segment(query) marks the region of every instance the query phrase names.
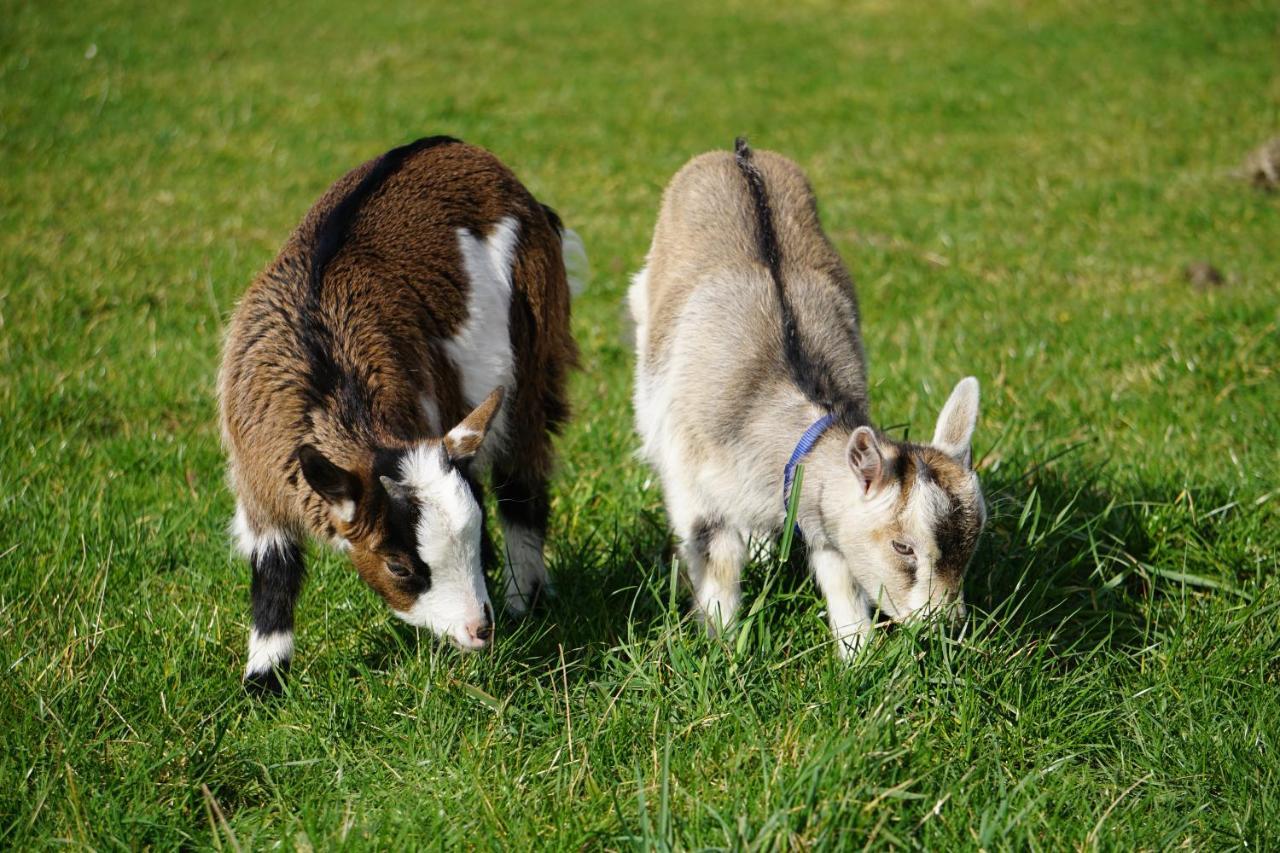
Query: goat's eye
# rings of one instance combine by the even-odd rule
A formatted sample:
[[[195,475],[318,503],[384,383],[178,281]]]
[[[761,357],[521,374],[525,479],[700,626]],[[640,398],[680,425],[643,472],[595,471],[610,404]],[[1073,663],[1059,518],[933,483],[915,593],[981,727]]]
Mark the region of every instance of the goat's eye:
[[[409,568],[402,564],[397,562],[387,562],[387,567],[390,572],[398,577],[405,578],[410,577],[413,573]]]
[[[892,544],[895,551],[900,555],[906,557],[914,556],[914,549],[908,544],[899,540],[893,540]]]

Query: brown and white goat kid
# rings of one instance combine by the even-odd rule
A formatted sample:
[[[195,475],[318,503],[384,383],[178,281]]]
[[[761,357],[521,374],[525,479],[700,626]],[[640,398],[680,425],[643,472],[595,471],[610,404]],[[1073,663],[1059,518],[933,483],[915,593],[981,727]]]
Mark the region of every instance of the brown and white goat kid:
[[[244,294],[229,327],[219,382],[222,429],[237,506],[232,528],[236,544],[252,566],[252,627],[245,678],[251,687],[275,691],[292,656],[294,607],[303,580],[303,542],[309,536],[347,551],[359,574],[403,620],[445,636],[464,649],[480,649],[490,641],[493,618],[483,572],[483,496],[476,476],[489,469],[508,551],[506,605],[522,613],[548,581],[543,555],[552,451],[550,436],[567,417],[566,374],[577,358],[569,327],[570,297],[561,249],[581,247],[549,208],[542,206],[492,154],[448,137],[431,137],[391,151],[349,172],[321,197],[275,259]]]
[[[900,621],[950,605],[962,614],[962,578],[985,520],[985,508],[969,450],[978,410],[978,381],[961,380],[943,408],[929,446],[895,441],[871,427],[857,304],[850,277],[821,228],[812,189],[800,168],[777,153],[752,153],[740,139],[735,153],[709,152],[684,165],[666,189],[646,267],[636,276],[629,295],[637,330],[636,418],[645,456],[661,476],[667,508],[700,615],[714,632],[731,622],[740,603],[740,576],[751,536],[774,536],[785,522],[785,473],[801,458],[806,468],[796,516],[842,657],[851,657],[870,635],[873,607]]]

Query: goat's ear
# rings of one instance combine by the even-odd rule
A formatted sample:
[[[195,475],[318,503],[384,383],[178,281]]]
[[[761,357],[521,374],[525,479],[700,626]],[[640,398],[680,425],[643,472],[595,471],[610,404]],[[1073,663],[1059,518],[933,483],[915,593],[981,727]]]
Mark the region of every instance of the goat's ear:
[[[408,487],[390,477],[384,475],[380,477],[380,481],[384,489],[393,501],[397,502],[408,503],[411,499],[411,493]]]
[[[355,507],[359,501],[362,493],[361,482],[356,475],[336,465],[311,445],[301,445],[296,454],[304,477],[310,487],[330,504],[334,512],[344,521],[349,521],[354,517]]]
[[[465,418],[444,437],[444,445],[450,459],[454,461],[462,461],[470,458],[478,452],[504,399],[505,391],[504,386],[498,386]]]
[[[884,468],[884,459],[878,438],[872,428],[865,426],[861,426],[854,430],[848,442],[846,452],[849,465],[862,486],[864,493],[868,493],[879,484]]]
[[[967,377],[959,382],[955,387],[939,416],[932,441],[932,445],[958,460],[967,468],[972,468],[971,444],[979,409],[979,383],[975,377]]]

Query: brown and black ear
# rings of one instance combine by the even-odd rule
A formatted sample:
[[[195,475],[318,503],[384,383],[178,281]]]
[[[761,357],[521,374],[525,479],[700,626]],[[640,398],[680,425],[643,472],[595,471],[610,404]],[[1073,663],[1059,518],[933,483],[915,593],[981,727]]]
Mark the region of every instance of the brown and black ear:
[[[445,436],[444,444],[450,459],[454,461],[462,461],[470,458],[478,452],[504,399],[505,389],[502,385],[492,391],[475,409]]]
[[[302,445],[296,453],[304,478],[312,489],[334,507],[335,511],[349,521],[355,506],[359,502],[362,492],[361,482],[355,474],[336,465],[311,445]]]
[[[862,426],[855,429],[849,440],[846,452],[850,467],[861,483],[865,494],[879,485],[884,468],[884,458],[878,438],[870,427]]]

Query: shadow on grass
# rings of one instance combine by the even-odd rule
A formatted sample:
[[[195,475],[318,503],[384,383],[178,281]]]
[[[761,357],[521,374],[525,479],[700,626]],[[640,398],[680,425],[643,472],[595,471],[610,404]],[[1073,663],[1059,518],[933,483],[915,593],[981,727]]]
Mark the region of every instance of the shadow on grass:
[[[983,476],[991,516],[965,581],[966,599],[971,608],[968,629],[973,635],[1000,633],[1049,645],[1067,666],[1074,650],[1136,651],[1150,642],[1150,605],[1162,595],[1181,592],[1187,585],[1232,594],[1233,580],[1187,574],[1178,568],[1192,547],[1210,556],[1222,547],[1214,510],[1200,516],[1186,495],[1156,488],[1112,492],[1102,469],[1040,469]],[[672,551],[662,512],[638,513],[629,523],[582,538],[553,541],[557,554],[551,565],[558,595],[521,621],[499,614],[500,642],[513,643],[520,662],[527,667],[557,666],[564,655],[585,664],[590,651],[613,648],[688,615],[688,590],[672,578]],[[782,632],[799,611],[811,609],[815,617],[825,607],[806,569],[804,549],[800,547],[786,566],[750,565],[744,575],[744,614],[762,593],[770,600],[760,617]],[[414,643],[413,629],[397,624],[396,636],[382,635],[364,655],[364,664],[376,669],[394,665],[394,659]],[[1216,507],[1234,507],[1226,495],[1200,494],[1199,499]],[[591,665],[578,668],[577,678],[592,677]],[[696,627],[687,626],[692,641]]]
[[[1231,552],[1239,546],[1238,524],[1259,524],[1259,515],[1220,490],[1199,491],[1194,497],[1180,486],[1151,484],[1115,489],[1102,467],[1037,468],[1023,474],[983,476],[991,518],[966,580],[966,598],[983,619],[1003,631],[1047,637],[1057,652],[1104,647],[1113,651],[1134,652],[1151,642],[1153,606],[1166,597],[1184,595],[1188,589],[1247,598],[1242,577],[1235,577],[1230,565],[1244,560]]]
[[[517,619],[504,612],[501,605],[502,573],[498,566],[488,566],[489,590],[496,608],[498,654],[508,654],[513,644],[518,650],[515,654],[522,666],[558,665],[562,654],[573,656],[585,648],[608,648],[645,633],[653,623],[662,621],[668,613],[667,599],[657,597],[656,584],[668,582],[662,576],[671,566],[665,555],[669,539],[662,514],[642,513],[632,519],[632,526],[596,531],[583,538],[556,537],[554,530],[548,541],[548,566],[556,591],[552,597],[541,599],[529,615]],[[414,643],[428,641],[425,634],[396,620],[390,632],[380,631],[371,634],[360,663],[375,671],[391,668]]]
[[[966,578],[966,595],[977,620],[987,620],[1006,633],[1049,635],[1060,649],[1106,646],[1117,649],[1136,649],[1143,645],[1148,627],[1143,601],[1151,592],[1151,586],[1131,569],[1151,557],[1153,547],[1134,501],[1117,499],[1104,488],[1098,470],[1069,478],[1057,470],[1043,470],[1002,480],[999,476],[985,478],[990,517],[983,539]]]

